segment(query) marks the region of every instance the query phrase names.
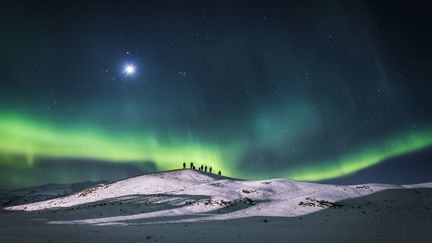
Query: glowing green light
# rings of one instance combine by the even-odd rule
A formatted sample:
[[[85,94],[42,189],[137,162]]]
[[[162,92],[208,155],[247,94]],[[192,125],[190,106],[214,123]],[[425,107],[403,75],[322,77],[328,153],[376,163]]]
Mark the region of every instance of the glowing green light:
[[[396,136],[360,149],[352,153],[347,154],[337,159],[330,161],[320,161],[320,164],[315,163],[311,165],[305,165],[301,168],[296,169],[284,175],[289,178],[298,180],[315,181],[334,178],[348,175],[381,162],[387,159],[411,152],[426,148],[432,145],[432,130],[424,130],[422,131],[410,132],[402,135]]]
[[[103,131],[99,129],[88,127],[63,127],[37,122],[33,122],[27,118],[11,115],[2,114],[0,121],[0,153],[5,154],[25,155],[30,166],[34,162],[34,158],[41,157],[66,158],[82,158],[103,160],[113,162],[134,162],[151,161],[155,162],[157,167],[162,170],[178,168],[180,162],[190,162],[190,161],[211,163],[214,168],[221,169],[228,173],[227,167],[222,164],[223,159],[217,146],[187,139],[171,137],[169,141],[165,140],[161,141],[154,135],[150,133],[144,134],[122,134],[116,131]]]
[[[39,157],[96,159],[114,163],[127,162],[140,163],[144,161],[153,161],[159,170],[179,168],[182,162],[191,162],[211,164],[215,170],[222,170],[223,174],[235,177],[258,178],[266,178],[269,174],[264,171],[252,175],[234,166],[248,149],[248,142],[240,139],[238,143],[227,141],[224,145],[178,135],[168,136],[161,138],[151,132],[132,133],[131,131],[104,130],[97,126],[91,126],[85,125],[75,126],[52,124],[48,122],[34,121],[27,117],[6,113],[0,113],[0,163],[13,163],[15,155],[25,156],[28,166],[34,165]],[[288,165],[286,170],[270,175],[298,180],[315,181],[334,178],[350,174],[379,163],[386,159],[432,146],[432,129],[417,130],[401,133],[397,136],[388,138],[348,152],[333,159],[328,159],[311,163],[305,163],[300,166],[293,167]]]

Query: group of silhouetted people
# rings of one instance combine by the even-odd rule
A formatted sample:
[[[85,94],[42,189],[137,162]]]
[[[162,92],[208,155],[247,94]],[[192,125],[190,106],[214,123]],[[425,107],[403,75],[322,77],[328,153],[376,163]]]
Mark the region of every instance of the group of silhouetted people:
[[[208,167],[207,165],[201,165],[198,169],[199,171],[203,171],[207,172],[212,173],[212,167]],[[193,162],[191,162],[190,165],[190,169],[196,170],[196,168]],[[186,164],[184,161],[183,165],[183,169],[188,169],[186,168]],[[221,171],[219,170],[218,174],[219,176],[221,175]]]

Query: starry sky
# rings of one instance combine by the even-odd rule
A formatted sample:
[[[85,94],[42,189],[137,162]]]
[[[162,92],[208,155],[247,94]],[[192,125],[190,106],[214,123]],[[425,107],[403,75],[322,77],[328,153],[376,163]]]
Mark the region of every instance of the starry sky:
[[[153,171],[179,168],[183,162],[208,165],[228,176],[251,179],[276,177],[310,181],[415,183],[432,180],[431,152],[432,148],[432,58],[431,7],[426,2],[406,1],[179,1],[37,1],[1,1],[0,9],[0,187],[10,188],[48,183],[65,183],[89,180],[111,180]],[[124,72],[128,64],[134,67],[133,73]]]

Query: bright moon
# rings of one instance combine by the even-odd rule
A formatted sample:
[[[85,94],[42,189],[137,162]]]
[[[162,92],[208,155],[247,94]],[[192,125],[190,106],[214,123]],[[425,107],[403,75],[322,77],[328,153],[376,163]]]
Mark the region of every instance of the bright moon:
[[[131,75],[135,73],[135,66],[129,64],[125,66],[124,71],[127,75]]]

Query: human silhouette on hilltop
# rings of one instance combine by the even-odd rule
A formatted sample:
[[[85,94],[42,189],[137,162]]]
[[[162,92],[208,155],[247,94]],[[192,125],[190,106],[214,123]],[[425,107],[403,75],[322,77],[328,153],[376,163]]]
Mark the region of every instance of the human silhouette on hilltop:
[[[200,165],[202,166],[198,167],[198,170],[201,171],[212,173],[213,170],[211,166],[204,165]],[[196,168],[193,162],[190,162],[190,169],[196,170]],[[183,162],[183,169],[187,169],[187,165],[186,162]],[[219,169],[218,174],[220,176],[221,176],[221,172]]]

